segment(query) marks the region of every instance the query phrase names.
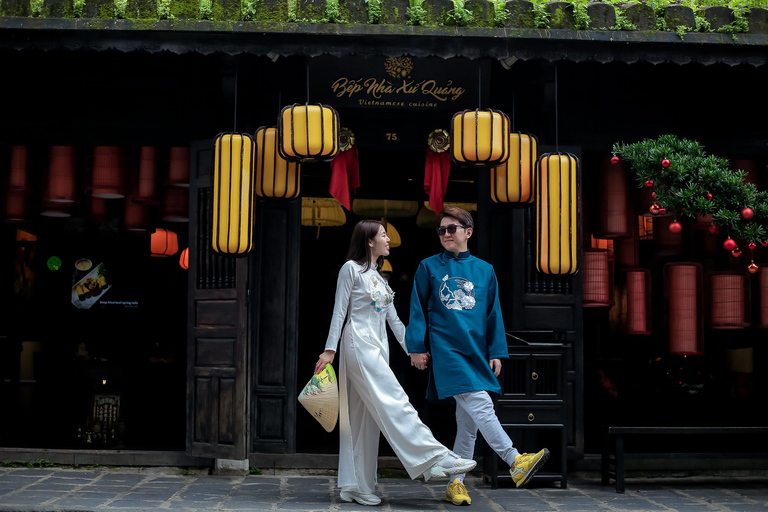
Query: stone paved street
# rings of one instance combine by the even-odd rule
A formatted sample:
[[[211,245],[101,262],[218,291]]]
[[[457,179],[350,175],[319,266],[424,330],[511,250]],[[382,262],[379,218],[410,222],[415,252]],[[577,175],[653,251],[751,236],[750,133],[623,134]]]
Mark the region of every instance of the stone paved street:
[[[384,477],[379,482],[379,494],[383,500],[379,507],[368,507],[342,502],[335,487],[335,477],[331,475],[304,475],[289,471],[278,474],[229,477],[181,474],[179,470],[131,469],[0,468],[0,511],[38,512],[49,511],[187,511],[358,511],[375,509],[389,511],[448,511],[455,507],[443,500],[444,482],[436,483]],[[470,511],[479,512],[577,512],[614,511],[747,512],[768,511],[768,477],[742,477],[628,478],[626,494],[617,494],[613,488],[600,486],[598,476],[589,474],[570,479],[567,489],[545,487],[492,489],[478,477],[471,476],[466,483],[473,501]]]

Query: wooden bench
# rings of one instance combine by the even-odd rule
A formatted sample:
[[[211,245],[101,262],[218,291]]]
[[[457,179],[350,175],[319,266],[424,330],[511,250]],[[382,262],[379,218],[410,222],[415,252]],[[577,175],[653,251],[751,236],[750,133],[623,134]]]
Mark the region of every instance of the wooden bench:
[[[768,434],[768,427],[664,427],[658,426],[646,427],[610,426],[605,433],[603,440],[603,446],[601,460],[601,485],[609,485],[611,477],[616,480],[616,493],[623,493],[625,489],[624,481],[625,475],[625,465],[624,436],[629,435],[742,435]],[[753,456],[765,456],[765,454],[749,454]]]

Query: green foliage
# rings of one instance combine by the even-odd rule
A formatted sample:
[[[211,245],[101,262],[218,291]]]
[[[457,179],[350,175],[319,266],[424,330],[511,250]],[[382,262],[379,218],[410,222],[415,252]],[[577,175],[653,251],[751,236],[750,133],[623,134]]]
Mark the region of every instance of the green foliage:
[[[550,15],[546,7],[546,0],[533,0],[533,4],[534,18],[535,27],[539,29],[545,29],[549,28],[550,24]]]
[[[576,0],[573,4],[574,4],[574,24],[576,30],[588,30],[590,26],[591,20],[587,11],[587,6],[585,1],[580,0]]]
[[[704,15],[698,12],[695,14],[696,32],[713,32],[710,24],[706,19]]]
[[[247,21],[253,21],[256,15],[256,10],[257,0],[241,0],[241,14],[242,20]]]
[[[734,21],[717,29],[716,32],[721,33],[727,33],[734,34],[734,41],[735,39],[735,34],[740,33],[745,33],[749,32],[749,26],[747,16],[749,9],[735,8],[733,9]]]
[[[298,22],[297,7],[297,0],[288,0],[288,4],[287,19],[288,22]]]
[[[510,14],[509,10],[506,9],[506,4],[505,0],[494,0],[494,27],[504,27],[509,18]]]
[[[249,469],[249,473],[252,475],[260,475],[262,474],[262,470],[260,468],[256,467],[252,467],[250,468]]]
[[[768,192],[759,192],[753,184],[745,182],[746,172],[740,170],[730,171],[728,160],[704,153],[704,148],[699,142],[679,138],[673,135],[662,135],[658,139],[641,141],[633,144],[615,143],[612,151],[630,164],[640,188],[650,181],[658,204],[670,213],[692,217],[699,215],[711,215],[714,223],[729,230],[733,237],[753,241],[763,241],[768,235]],[[753,209],[754,215],[750,220],[741,219],[741,211],[747,207]],[[669,166],[665,168],[661,162],[669,159]],[[712,194],[713,199],[709,200],[706,194]]]
[[[614,26],[609,28],[609,30],[619,31],[626,30],[636,30],[637,28],[635,24],[631,22],[623,10],[616,6],[615,11],[616,23]]]
[[[38,459],[34,461],[24,461],[18,460],[14,461],[8,460],[3,460],[0,464],[3,467],[16,467],[37,468],[52,467],[55,465],[46,459]]]
[[[422,4],[422,0],[409,0],[409,6],[406,10],[406,24],[411,25],[417,26],[421,26],[425,25],[426,21],[426,11]]]
[[[126,15],[127,5],[127,0],[114,0],[114,15],[116,19],[125,19]]]
[[[171,0],[157,0],[157,11],[158,19],[163,20],[167,20],[174,19],[174,17],[171,13]]]
[[[326,6],[325,17],[320,20],[321,23],[346,23],[343,19],[339,8],[339,4],[338,0],[326,0]]]
[[[465,8],[464,0],[453,0],[454,8],[446,14],[446,22],[458,26],[466,26],[473,21],[474,17],[472,11]]]
[[[368,16],[369,24],[377,24],[380,22],[382,9],[381,8],[381,0],[367,0],[368,8]]]
[[[76,18],[80,18],[84,17],[85,9],[85,0],[73,0],[73,16]]]
[[[212,11],[212,0],[199,0],[199,6],[198,10],[197,19],[202,20],[208,20],[212,19],[213,12]]]
[[[30,0],[30,17],[39,17],[42,15],[44,4],[44,0]]]

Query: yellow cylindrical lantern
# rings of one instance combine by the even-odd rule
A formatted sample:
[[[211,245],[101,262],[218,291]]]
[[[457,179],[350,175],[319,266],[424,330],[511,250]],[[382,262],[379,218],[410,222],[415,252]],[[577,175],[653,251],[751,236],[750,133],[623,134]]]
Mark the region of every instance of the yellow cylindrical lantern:
[[[461,166],[497,166],[506,162],[509,157],[509,137],[510,125],[509,118],[502,112],[489,109],[485,110],[478,110],[472,111],[465,111],[457,113],[452,118],[450,134],[450,147],[453,162]]]
[[[300,165],[296,162],[288,162],[278,154],[277,131],[276,127],[261,127],[256,132],[255,136],[257,148],[255,165],[256,181],[255,186],[256,194],[262,197],[292,199],[298,196],[300,191]]]
[[[222,133],[217,136],[214,143],[212,249],[219,253],[233,255],[244,255],[252,249],[252,233],[254,198],[254,165],[256,144],[250,134],[232,133]]]
[[[536,245],[537,258],[536,262],[537,270],[547,274],[562,275],[575,274],[578,269],[578,173],[579,160],[573,155],[568,153],[543,154],[539,160],[535,194],[536,200],[536,230],[537,234]]]
[[[278,150],[281,157],[288,161],[308,162],[332,159],[339,151],[339,138],[340,126],[337,112],[331,106],[316,104],[309,104],[303,105],[296,104],[283,108],[279,116],[277,125],[278,143]]]
[[[520,132],[512,132],[509,137],[510,157],[505,163],[491,169],[491,197],[494,202],[532,203],[534,198],[535,173],[538,153],[538,140],[534,135]]]

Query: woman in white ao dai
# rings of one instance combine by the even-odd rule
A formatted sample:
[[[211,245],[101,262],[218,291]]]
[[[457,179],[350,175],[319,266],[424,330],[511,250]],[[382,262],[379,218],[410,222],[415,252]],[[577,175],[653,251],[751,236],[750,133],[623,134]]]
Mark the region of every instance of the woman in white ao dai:
[[[474,461],[459,459],[435,439],[430,430],[422,422],[389,366],[389,347],[386,328],[387,322],[405,352],[405,327],[399,319],[392,302],[394,294],[377,270],[389,252],[389,239],[383,226],[377,221],[366,220],[358,223],[353,232],[348,259],[339,272],[332,321],[324,352],[320,356],[315,369],[316,374],[332,362],[341,338],[340,375],[340,449],[338,479],[342,500],[375,506],[380,500],[375,493],[379,436],[382,432],[412,479],[423,475],[427,478],[448,476],[448,468],[453,469],[457,460],[474,468]]]

